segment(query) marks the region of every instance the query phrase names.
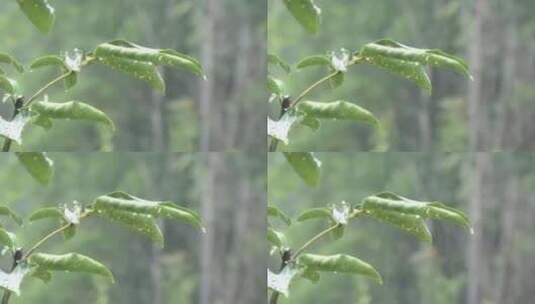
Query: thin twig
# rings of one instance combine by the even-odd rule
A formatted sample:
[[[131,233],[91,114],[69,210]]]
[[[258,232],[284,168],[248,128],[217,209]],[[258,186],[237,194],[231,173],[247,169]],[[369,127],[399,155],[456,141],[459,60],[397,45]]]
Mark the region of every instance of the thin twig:
[[[28,99],[25,105],[26,106],[28,106],[36,99],[47,90],[51,87],[58,82],[63,80],[69,76],[73,73],[76,73],[73,71],[67,71],[69,72],[65,73],[54,79],[48,83],[40,89],[33,95]]]

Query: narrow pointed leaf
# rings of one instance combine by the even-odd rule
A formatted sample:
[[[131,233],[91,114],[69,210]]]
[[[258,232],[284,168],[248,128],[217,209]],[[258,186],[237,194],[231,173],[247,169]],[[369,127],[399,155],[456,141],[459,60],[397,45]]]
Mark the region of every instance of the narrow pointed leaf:
[[[16,238],[14,234],[8,231],[1,227],[0,228],[0,245],[1,245],[5,246],[13,250],[15,247],[15,238]]]
[[[304,115],[320,119],[349,120],[366,123],[376,127],[380,125],[378,121],[368,110],[349,102],[343,101],[325,102],[301,101],[297,107],[298,111],[304,114]]]
[[[277,247],[282,247],[286,245],[287,241],[285,235],[282,233],[269,227],[268,226],[267,233],[267,240],[273,245]]]
[[[114,283],[114,277],[109,269],[101,263],[93,259],[83,255],[75,253],[71,253],[60,255],[56,255],[40,253],[35,253],[29,258],[29,263],[47,271],[57,271],[78,272],[94,274],[104,276]]]
[[[288,225],[291,225],[291,218],[286,214],[279,208],[275,206],[270,204],[271,205],[268,205],[267,213],[268,211],[268,216],[273,217],[279,218],[280,219],[285,223]]]
[[[31,110],[40,115],[53,119],[71,119],[93,121],[102,123],[108,126],[113,130],[115,130],[114,122],[103,112],[96,108],[84,103],[77,101],[73,101],[62,103],[55,103],[43,101],[32,103]]]
[[[27,17],[41,32],[46,33],[50,32],[55,20],[55,16],[53,7],[49,4],[47,0],[17,0],[18,3],[21,9]]]
[[[17,89],[18,85],[16,81],[12,79],[2,75],[0,75],[0,90],[10,94],[14,94],[17,93]]]
[[[464,213],[459,210],[445,206],[444,204],[436,202],[424,202],[412,200],[393,193],[385,192],[363,199],[362,209],[366,210],[384,210],[407,214],[417,215],[423,218],[427,218],[445,220],[451,221],[463,227],[470,229],[469,219]]]
[[[97,211],[97,215],[101,217],[124,225],[130,229],[137,232],[141,233],[147,236],[156,243],[157,243],[163,246],[164,238],[162,233],[160,229],[156,223],[153,216],[145,214],[133,213],[125,211],[110,209],[105,210]]]
[[[24,220],[9,208],[10,207],[4,206],[0,206],[0,216],[7,216],[9,217],[19,225],[22,225],[23,221]]]
[[[378,272],[369,264],[355,257],[341,254],[325,256],[327,255],[304,254],[298,257],[298,264],[306,267],[311,270],[316,271],[330,272],[354,274],[362,275],[372,279],[382,285],[382,279]]]
[[[298,175],[304,180],[307,185],[311,186],[315,186],[319,183],[321,162],[310,152],[285,152],[284,155],[291,166]]]
[[[44,152],[17,152],[16,154],[19,160],[28,172],[33,177],[40,183],[45,185],[49,183],[54,173],[53,165],[53,161],[46,156]]]
[[[66,66],[63,58],[59,56],[55,55],[46,55],[36,59],[30,64],[30,68],[33,69],[37,69],[39,68],[51,66],[56,67],[66,68]]]
[[[321,10],[315,5],[313,0],[283,0],[286,6],[290,12],[299,23],[310,33],[317,33],[319,29],[320,24],[320,20]]]
[[[299,69],[315,66],[329,66],[331,65],[331,61],[329,57],[330,56],[322,55],[312,55],[314,56],[309,56],[304,58],[297,63],[296,67]]]
[[[269,75],[268,74],[267,81],[268,81],[267,84],[268,91],[273,94],[282,95],[284,92],[284,85],[283,81],[280,80]]]

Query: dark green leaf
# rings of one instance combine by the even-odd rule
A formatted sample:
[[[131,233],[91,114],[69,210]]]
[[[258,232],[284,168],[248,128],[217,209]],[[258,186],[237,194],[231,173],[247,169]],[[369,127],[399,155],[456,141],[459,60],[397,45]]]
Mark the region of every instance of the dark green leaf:
[[[466,228],[470,229],[469,219],[464,213],[459,210],[445,206],[444,204],[436,202],[424,202],[408,199],[393,193],[384,192],[379,194],[365,198],[363,202],[362,208],[367,211],[384,210],[407,214],[417,215],[423,218],[439,219],[444,220],[448,220]]]
[[[29,264],[34,265],[43,270],[50,271],[56,271],[79,272],[95,274],[103,276],[114,282],[114,278],[110,270],[106,266],[95,260],[86,256],[75,253],[71,253],[60,255],[56,255],[40,253],[35,253],[29,258]]]
[[[379,220],[393,225],[417,237],[422,241],[431,242],[432,240],[432,236],[425,223],[421,216],[417,215],[409,214],[405,214],[393,211],[377,209],[371,209],[366,211],[366,214],[374,218]]]
[[[285,152],[284,155],[291,166],[298,175],[304,180],[307,185],[311,186],[315,186],[319,183],[321,162],[310,152]]]
[[[307,31],[311,33],[315,33],[319,30],[321,10],[315,5],[313,0],[284,0],[285,5],[294,17]]]
[[[21,163],[30,174],[33,177],[40,183],[44,185],[48,184],[52,177],[54,172],[53,167],[53,161],[46,156],[44,152],[17,152],[16,154],[18,158]]]
[[[155,66],[149,62],[144,62],[121,57],[113,56],[107,57],[98,57],[99,62],[112,68],[130,75],[136,78],[147,82],[155,89],[162,92],[165,92],[165,83],[162,77]]]
[[[297,110],[305,115],[319,119],[351,120],[358,122],[362,122],[367,123],[378,128],[380,122],[367,110],[349,102],[344,101],[324,102],[302,101],[297,105]]]
[[[41,32],[46,33],[50,31],[53,26],[55,19],[54,11],[53,7],[49,4],[47,0],[17,0],[18,3],[21,9],[28,18]]]
[[[374,55],[376,56],[365,57],[366,62],[380,67],[390,71],[416,83],[419,86],[431,93],[432,87],[431,82],[425,70],[424,66],[418,62],[407,61],[394,58],[390,58],[385,56],[379,55]]]
[[[164,239],[161,231],[154,219],[151,215],[142,214],[112,209],[103,210],[97,211],[97,215],[110,220],[116,222],[123,224],[134,231],[144,234],[152,240],[157,243],[163,246]]]
[[[77,101],[73,101],[62,103],[55,103],[43,101],[32,103],[31,110],[41,116],[53,119],[72,119],[93,121],[103,123],[108,126],[115,131],[115,127],[111,119],[103,112],[87,104]]]
[[[298,264],[306,267],[312,271],[320,271],[342,273],[357,274],[366,276],[376,281],[380,284],[382,284],[382,279],[378,272],[369,264],[355,257],[347,255],[341,254],[325,256],[326,255],[304,254],[298,257]]]

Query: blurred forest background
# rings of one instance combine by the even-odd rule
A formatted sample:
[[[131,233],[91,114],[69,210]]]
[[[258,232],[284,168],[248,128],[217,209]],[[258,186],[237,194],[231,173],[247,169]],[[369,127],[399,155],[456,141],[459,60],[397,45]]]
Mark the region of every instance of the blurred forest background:
[[[32,126],[25,131],[24,150],[55,151],[119,150],[140,151],[255,150],[265,147],[265,109],[265,74],[265,1],[233,0],[226,1],[212,0],[161,0],[157,1],[129,0],[109,1],[105,0],[85,1],[53,0],[56,11],[56,23],[50,35],[41,35],[21,12],[15,1],[0,1],[0,51],[10,53],[27,65],[41,55],[63,53],[78,48],[89,51],[102,42],[122,38],[144,45],[160,48],[173,48],[197,58],[203,63],[208,79],[204,81],[187,72],[178,70],[163,70],[167,88],[166,96],[153,92],[147,84],[110,69],[91,67],[82,72],[79,83],[63,100],[63,90],[60,85],[50,99],[60,98],[64,101],[75,99],[90,103],[108,113],[118,126],[115,135],[106,129],[99,129],[88,123],[70,122],[58,122],[49,133]],[[39,70],[27,75],[22,83],[25,88],[32,91],[50,80],[52,73]],[[0,104],[0,113],[4,118],[10,110]]]
[[[475,231],[474,235],[450,223],[430,222],[434,240],[432,245],[424,243],[392,226],[369,219],[361,219],[351,223],[342,239],[331,242],[324,240],[316,244],[309,252],[321,254],[345,253],[358,256],[375,266],[383,276],[384,282],[382,286],[359,276],[323,274],[317,285],[305,280],[296,281],[291,287],[289,300],[282,297],[281,303],[396,304],[400,303],[445,304],[520,304],[533,302],[535,274],[535,264],[533,258],[535,254],[535,198],[534,154],[523,153],[453,153],[315,153],[316,157],[322,162],[322,175],[318,188],[308,188],[292,169],[280,153],[270,153],[268,169],[268,201],[295,217],[306,208],[324,206],[344,200],[353,204],[372,194],[386,190],[419,200],[437,200],[465,211],[469,215]],[[294,222],[286,234],[290,243],[299,246],[326,227],[327,223],[310,221],[303,223]],[[273,271],[279,267],[279,257],[270,257],[270,266]],[[474,170],[482,162],[484,169]],[[282,225],[276,229],[287,231]]]
[[[268,1],[268,50],[292,64],[309,55],[322,54],[343,48],[354,51],[366,43],[386,37],[420,48],[438,48],[466,59],[475,79],[471,81],[449,71],[432,71],[433,95],[429,96],[413,84],[388,72],[368,66],[358,66],[348,73],[344,85],[333,91],[327,88],[315,90],[309,100],[323,101],[346,100],[358,103],[376,114],[381,121],[384,132],[379,134],[366,126],[348,122],[326,122],[316,135],[306,128],[295,128],[288,151],[316,151],[388,149],[394,151],[420,151],[424,150],[461,151],[532,150],[535,146],[535,128],[533,121],[535,113],[535,20],[532,13],[535,9],[535,2],[530,0],[503,1],[499,0],[404,0],[400,1],[380,0],[315,0],[322,12],[322,24],[317,35],[309,35],[293,18],[280,1]],[[306,69],[291,76],[286,86],[294,96],[326,73],[320,69]],[[289,79],[281,74],[280,79]]]
[[[167,244],[163,250],[154,246],[149,239],[122,226],[95,219],[83,222],[76,237],[64,243],[60,236],[44,246],[41,251],[53,253],[77,252],[91,256],[107,265],[117,278],[113,285],[104,279],[82,274],[55,273],[51,282],[47,285],[36,279],[26,279],[22,284],[21,297],[12,297],[12,303],[105,304],[109,303],[196,304],[235,304],[259,303],[265,299],[266,282],[264,264],[266,260],[265,245],[265,157],[256,157],[239,153],[200,154],[90,153],[85,154],[49,153],[49,157],[55,161],[55,175],[50,185],[45,187],[35,182],[12,154],[1,153],[0,158],[0,201],[26,217],[36,208],[61,204],[74,201],[90,202],[98,196],[119,189],[147,199],[172,201],[201,212],[207,231],[206,235],[186,224],[174,221],[161,222]],[[19,228],[9,225],[8,229],[17,232],[20,243],[26,247],[54,228],[54,221],[42,221]],[[0,262],[5,270],[10,262],[9,257],[1,257]]]

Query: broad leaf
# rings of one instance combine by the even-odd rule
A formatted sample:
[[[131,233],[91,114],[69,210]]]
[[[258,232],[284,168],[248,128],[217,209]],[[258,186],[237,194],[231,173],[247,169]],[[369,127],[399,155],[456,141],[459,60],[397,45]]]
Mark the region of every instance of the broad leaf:
[[[104,218],[115,222],[120,223],[126,226],[134,231],[144,234],[152,240],[157,243],[163,246],[164,240],[163,235],[160,229],[156,223],[153,216],[144,214],[133,213],[125,211],[110,209],[105,210],[97,210],[97,215]]]
[[[285,223],[288,225],[291,225],[291,218],[287,215],[279,208],[273,205],[268,205],[267,214],[271,217],[275,217],[280,219]]]
[[[368,110],[349,102],[344,101],[324,102],[302,101],[297,105],[297,110],[307,116],[319,119],[349,120],[366,123],[376,127],[379,127],[379,122]]]
[[[103,112],[85,103],[77,101],[73,101],[62,103],[55,103],[44,101],[32,103],[31,110],[41,116],[53,119],[70,119],[94,121],[102,123],[108,126],[115,131],[115,127],[111,119]]]
[[[283,69],[286,73],[290,73],[291,72],[291,68],[290,65],[283,61],[279,56],[272,54],[268,54],[268,63],[274,65],[278,66]]]
[[[16,154],[18,158],[21,163],[30,174],[33,177],[40,183],[44,185],[49,183],[54,173],[53,165],[53,161],[47,157],[45,153],[41,152],[17,152]]]
[[[12,79],[2,75],[0,75],[0,90],[2,90],[7,93],[12,94],[14,94],[19,93],[18,84],[15,80]]]
[[[46,56],[39,57],[34,60],[30,65],[31,70],[32,69],[36,69],[44,67],[53,66],[57,67],[66,68],[66,66],[63,58],[59,56],[55,55],[44,55]]]
[[[59,208],[53,207],[45,207],[47,208],[42,208],[37,210],[30,215],[29,220],[30,222],[39,220],[52,218],[53,219],[59,219],[63,218],[63,214],[60,210]]]
[[[36,266],[42,270],[51,271],[59,271],[76,272],[89,273],[104,276],[113,282],[114,278],[110,270],[106,266],[95,260],[86,256],[75,253],[71,253],[60,255],[56,255],[40,253],[34,253],[29,260],[30,265]]]
[[[307,185],[311,186],[315,186],[319,183],[321,162],[310,152],[285,152],[284,155],[291,166],[298,175],[304,180]]]
[[[300,122],[300,124],[309,128],[313,131],[317,131],[319,129],[321,125],[320,121],[316,118],[308,116],[305,116]]]
[[[37,278],[41,280],[45,283],[51,282],[52,276],[51,272],[39,267],[35,267],[30,274],[32,277]]]
[[[83,55],[80,50],[74,49],[74,55],[68,52],[65,58],[55,55],[48,55],[37,58],[30,66],[31,69],[37,69],[43,67],[52,66],[59,67],[63,74],[68,73],[70,74],[64,79],[64,84],[67,90],[68,89],[74,86],[77,82],[77,75],[81,68],[81,63]]]
[[[112,56],[108,57],[98,57],[99,62],[112,68],[130,75],[136,78],[147,82],[155,89],[162,92],[165,92],[165,83],[162,77],[155,66],[151,63],[139,61],[121,57]]]
[[[327,219],[332,220],[332,211],[328,208],[325,207],[321,208],[311,208],[304,211],[298,216],[297,221],[301,222],[304,221],[315,219]]]
[[[4,53],[0,53],[0,63],[10,64],[11,65],[19,72],[23,72],[24,70],[24,69],[21,63],[12,56],[8,54]]]
[[[405,214],[393,211],[377,209],[366,210],[366,215],[395,226],[417,237],[422,241],[431,242],[432,240],[432,236],[425,223],[421,216],[417,215],[409,214]]]
[[[365,58],[372,58],[376,56],[380,56],[411,62],[416,62],[421,64],[439,67],[448,67],[461,74],[471,78],[467,64],[462,59],[448,54],[440,50],[422,49],[410,47],[388,39],[384,39],[365,45],[360,51],[359,55]]]
[[[362,205],[363,210],[368,211],[382,210],[396,212],[404,214],[408,214],[417,215],[423,218],[427,218],[445,220],[451,221],[463,227],[470,229],[469,219],[464,213],[459,210],[450,207],[438,202],[424,202],[408,199],[393,193],[385,192],[365,198]]]
[[[24,220],[9,208],[10,207],[4,206],[0,206],[0,216],[7,216],[9,217],[19,225],[22,225],[23,221]]]
[[[382,279],[378,272],[369,264],[355,257],[341,254],[325,256],[327,255],[304,254],[298,257],[298,264],[305,267],[310,270],[315,271],[333,272],[340,273],[356,274],[368,277],[376,281],[380,284],[382,284]]]
[[[320,20],[321,10],[315,5],[313,0],[284,0],[285,5],[294,17],[308,32],[313,33],[317,33],[319,29],[320,24]]]
[[[17,0],[18,3],[21,9],[28,18],[41,32],[46,33],[50,31],[53,26],[55,19],[54,11],[53,7],[49,4],[47,0]]]
[[[268,75],[267,80],[267,87],[269,92],[273,94],[280,95],[282,95],[284,92],[284,84],[281,80]]]
[[[163,65],[178,68],[183,68],[199,76],[204,77],[201,65],[196,59],[171,49],[156,49],[140,46],[124,40],[118,40],[99,45],[95,50],[95,55],[99,58],[112,58],[110,57],[122,58],[135,61],[150,63],[154,65]]]
[[[181,207],[169,202],[150,201],[139,198],[123,192],[115,192],[96,198],[94,205],[96,210],[104,212],[104,213],[110,210],[116,210],[135,213],[146,214],[156,217],[162,217],[172,219],[182,220],[199,229],[203,229],[199,215],[193,211],[186,208]]]
[[[314,56],[309,56],[304,58],[297,63],[296,67],[299,69],[315,66],[329,66],[331,65],[331,61],[329,57],[330,56],[322,55],[312,55]]]

